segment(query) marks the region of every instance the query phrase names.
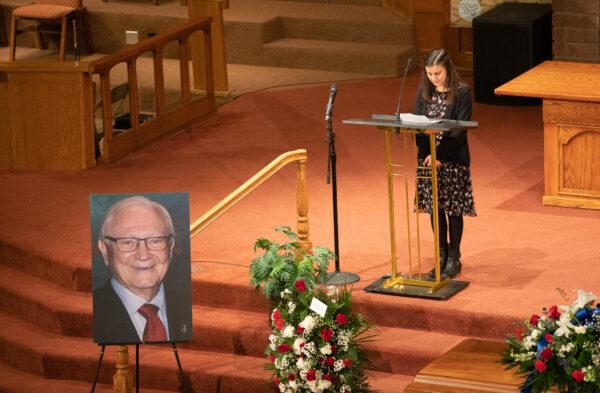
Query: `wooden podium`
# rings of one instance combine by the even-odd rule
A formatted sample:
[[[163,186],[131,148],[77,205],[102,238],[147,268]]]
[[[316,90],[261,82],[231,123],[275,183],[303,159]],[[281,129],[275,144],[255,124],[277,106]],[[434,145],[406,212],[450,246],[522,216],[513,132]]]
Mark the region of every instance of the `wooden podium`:
[[[431,123],[418,123],[398,122],[395,115],[372,115],[372,119],[354,119],[344,120],[343,123],[348,124],[375,126],[384,132],[387,175],[389,220],[391,259],[391,277],[379,279],[365,288],[365,291],[406,296],[437,299],[446,299],[463,289],[468,285],[467,281],[452,280],[441,277],[441,271],[439,249],[438,196],[436,161],[436,134],[459,129],[477,127],[477,123],[470,121],[442,120]],[[404,135],[425,134],[428,138],[431,150],[431,166],[417,168],[430,170],[431,176],[419,176],[416,180],[429,179],[432,184],[432,198],[433,232],[435,279],[431,280],[421,272],[420,234],[418,215],[416,221],[416,257],[417,265],[415,270],[413,263],[413,250],[411,243],[410,206],[408,192],[408,182],[406,173],[397,173],[406,166],[393,163],[392,156],[392,137],[394,133]],[[406,219],[406,232],[408,256],[406,274],[398,273],[396,246],[396,227],[393,178],[397,176],[404,179]],[[405,144],[405,157],[407,148]]]
[[[496,94],[530,97],[539,97],[543,99],[544,145],[544,194],[542,199],[543,205],[596,209],[600,209],[600,64],[592,64],[568,62],[546,61],[494,90]]]

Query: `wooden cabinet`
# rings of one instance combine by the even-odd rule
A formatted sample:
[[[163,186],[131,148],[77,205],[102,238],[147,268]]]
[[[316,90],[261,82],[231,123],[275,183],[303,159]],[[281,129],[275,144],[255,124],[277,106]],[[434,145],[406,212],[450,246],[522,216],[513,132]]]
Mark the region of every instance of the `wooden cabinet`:
[[[600,89],[600,64],[547,61],[494,90],[498,94],[543,98],[544,146],[544,195],[542,200],[545,205],[600,209]]]
[[[49,63],[33,63],[18,62],[0,64],[0,169],[83,169],[95,166],[93,132],[91,75],[87,64],[83,63],[78,65],[63,62]]]

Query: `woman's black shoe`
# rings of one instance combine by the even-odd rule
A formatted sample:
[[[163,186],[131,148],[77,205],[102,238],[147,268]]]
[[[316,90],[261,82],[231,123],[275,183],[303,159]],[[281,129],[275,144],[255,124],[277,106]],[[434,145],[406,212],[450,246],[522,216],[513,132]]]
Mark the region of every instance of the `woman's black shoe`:
[[[460,260],[461,255],[458,251],[449,250],[446,264],[443,273],[449,277],[453,278],[461,272],[462,264]]]
[[[445,248],[440,248],[440,267],[441,277],[442,279],[446,278],[445,274],[443,273],[446,268],[447,260],[447,248],[443,247]],[[428,277],[432,279],[435,279],[435,267],[428,273]]]

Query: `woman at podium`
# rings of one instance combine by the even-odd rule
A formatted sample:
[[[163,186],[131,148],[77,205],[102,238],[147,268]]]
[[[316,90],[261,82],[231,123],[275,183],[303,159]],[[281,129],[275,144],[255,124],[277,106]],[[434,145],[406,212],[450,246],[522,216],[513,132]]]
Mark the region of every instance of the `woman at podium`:
[[[436,166],[438,173],[438,194],[440,263],[442,275],[453,277],[461,273],[460,246],[463,230],[463,215],[476,216],[470,171],[470,157],[466,129],[436,134]],[[434,49],[427,54],[413,112],[418,115],[424,115],[429,118],[459,120],[470,120],[472,109],[471,95],[468,86],[462,81],[445,49]],[[417,210],[430,214],[433,227],[432,190],[430,179],[417,179]],[[416,134],[416,141],[418,148],[418,163],[417,176],[430,176],[430,170],[421,168],[431,166],[430,145],[429,138],[423,134]],[[428,273],[430,277],[435,277],[435,269]]]

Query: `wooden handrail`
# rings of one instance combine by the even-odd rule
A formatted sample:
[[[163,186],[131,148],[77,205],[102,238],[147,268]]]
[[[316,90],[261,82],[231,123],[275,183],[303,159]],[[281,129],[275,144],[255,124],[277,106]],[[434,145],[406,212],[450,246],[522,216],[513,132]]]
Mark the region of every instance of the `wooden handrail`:
[[[108,71],[118,63],[125,62],[131,58],[136,58],[143,53],[154,50],[158,47],[163,47],[172,41],[177,40],[186,39],[193,33],[198,30],[210,30],[210,26],[212,19],[210,16],[193,20],[182,25],[176,25],[152,37],[142,40],[135,45],[125,47],[109,55],[105,56],[90,63],[92,73],[103,73]]]
[[[211,44],[211,17],[203,17],[174,27],[90,63],[90,73],[99,75],[102,106],[102,123],[103,141],[99,161],[107,163],[118,159],[166,134],[173,133],[184,126],[199,122],[216,113],[214,97]],[[124,62],[127,66],[129,102],[129,128],[127,132],[113,133],[114,122],[111,103],[111,69]],[[166,106],[163,59],[163,49],[171,42],[178,43],[180,87],[181,95],[178,105]],[[147,52],[152,52],[154,77],[154,111],[143,115],[140,111],[140,101],[138,87],[137,59]],[[203,97],[191,97],[190,72],[188,54],[190,41],[203,41],[205,47],[204,56],[207,66],[204,70],[204,78],[209,81],[206,93]],[[194,32],[202,31],[202,35],[190,37]]]
[[[199,218],[190,225],[190,238],[192,238],[220,216],[236,204],[247,195],[265,181],[271,177],[282,168],[293,162],[298,162],[297,179],[297,231],[300,245],[307,251],[311,248],[308,238],[308,196],[306,184],[306,163],[308,158],[307,151],[303,149],[290,151],[280,155],[225,198],[215,205]]]

